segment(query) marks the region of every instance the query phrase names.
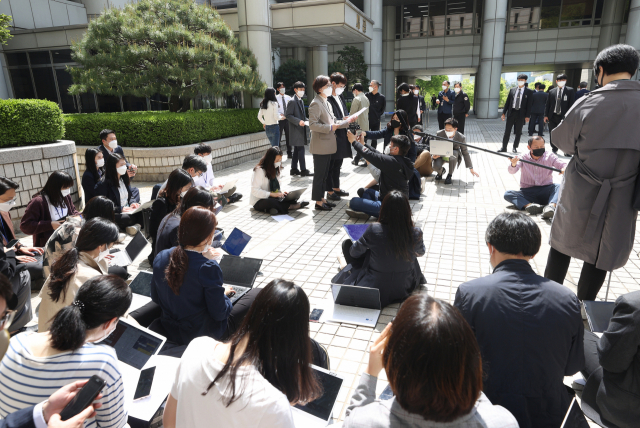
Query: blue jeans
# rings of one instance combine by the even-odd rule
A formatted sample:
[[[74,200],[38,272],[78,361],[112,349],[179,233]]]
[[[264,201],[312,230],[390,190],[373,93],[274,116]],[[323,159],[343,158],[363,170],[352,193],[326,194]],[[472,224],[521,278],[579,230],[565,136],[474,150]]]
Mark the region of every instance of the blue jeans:
[[[273,125],[266,125],[265,130],[268,139],[272,146],[280,147],[280,131],[278,123]]]
[[[372,189],[365,189],[364,193],[362,198],[352,198],[350,201],[349,206],[352,210],[365,213],[373,217],[378,217],[381,205],[381,201],[379,199],[380,193]]]
[[[505,192],[504,197],[505,200],[515,205],[520,210],[524,209],[525,206],[531,203],[534,203],[545,206],[552,203],[557,203],[558,199],[558,194],[560,189],[560,185],[556,183],[544,186],[538,186],[526,188],[521,188],[520,191],[509,191]]]

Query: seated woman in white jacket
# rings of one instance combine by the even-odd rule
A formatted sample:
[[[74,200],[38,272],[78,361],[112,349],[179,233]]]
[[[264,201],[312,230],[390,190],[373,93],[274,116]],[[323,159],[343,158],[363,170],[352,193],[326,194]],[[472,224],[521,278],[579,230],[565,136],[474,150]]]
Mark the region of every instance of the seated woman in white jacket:
[[[252,173],[250,203],[255,210],[270,213],[271,215],[282,214],[286,214],[291,210],[296,210],[308,206],[309,202],[288,201],[283,199],[288,193],[281,190],[279,180],[281,168],[282,156],[282,152],[279,147],[274,146],[268,149],[265,154],[254,168]]]

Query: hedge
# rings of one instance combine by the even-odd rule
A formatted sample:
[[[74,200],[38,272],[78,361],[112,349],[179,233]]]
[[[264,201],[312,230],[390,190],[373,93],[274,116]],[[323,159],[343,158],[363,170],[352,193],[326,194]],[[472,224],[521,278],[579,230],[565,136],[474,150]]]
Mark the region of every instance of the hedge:
[[[108,128],[116,132],[118,144],[127,147],[161,147],[185,145],[245,134],[263,131],[262,125],[257,118],[258,109],[218,109],[214,110],[198,110],[179,113],[147,111],[135,112],[113,113],[71,114],[64,115],[67,139],[75,141],[77,145],[95,145],[99,143],[99,134],[101,130]]]
[[[54,142],[64,137],[65,130],[62,113],[57,104],[51,101],[34,99],[11,99],[7,100],[0,100],[0,147],[12,147],[33,145]]]

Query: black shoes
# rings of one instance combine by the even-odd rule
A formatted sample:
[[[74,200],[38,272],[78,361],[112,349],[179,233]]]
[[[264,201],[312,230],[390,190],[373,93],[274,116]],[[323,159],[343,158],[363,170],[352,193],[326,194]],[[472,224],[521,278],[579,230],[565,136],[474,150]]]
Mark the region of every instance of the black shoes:
[[[229,197],[228,200],[229,203],[234,203],[238,201],[242,198],[243,195],[238,193],[235,193]]]
[[[300,208],[303,208],[308,206],[309,204],[309,202],[307,201],[302,201],[304,202],[300,202]]]
[[[302,177],[313,176],[315,175],[307,169],[306,170],[302,170],[300,174]]]
[[[497,151],[499,153],[505,153],[507,152],[506,148],[502,148]]]
[[[301,175],[301,171],[300,171],[297,169],[292,168],[290,171],[290,175]]]
[[[364,193],[365,189],[363,188],[359,188],[357,191],[358,196],[361,198],[363,198]]]
[[[339,196],[343,196],[344,197],[349,196],[349,193],[341,189],[337,191],[334,190],[334,194],[335,194]]]
[[[333,193],[328,193],[326,199],[329,200],[336,201],[340,201],[341,199],[341,198],[338,193],[334,191]]]
[[[436,175],[435,180],[436,181],[442,180],[442,177],[445,173],[446,175],[446,168],[442,168],[442,172]]]
[[[319,205],[317,204],[313,204],[315,205],[315,210],[322,211],[331,211],[332,209],[333,208],[326,204]]]
[[[359,163],[357,160],[353,160],[351,163],[352,165],[357,166],[358,166],[358,162]]]
[[[450,175],[448,175],[445,180],[444,184],[447,185],[452,184],[452,176]]]
[[[336,204],[328,202],[325,202],[324,204],[332,208],[336,207]]]
[[[518,151],[516,147],[514,147],[512,152],[514,153],[518,153]]]

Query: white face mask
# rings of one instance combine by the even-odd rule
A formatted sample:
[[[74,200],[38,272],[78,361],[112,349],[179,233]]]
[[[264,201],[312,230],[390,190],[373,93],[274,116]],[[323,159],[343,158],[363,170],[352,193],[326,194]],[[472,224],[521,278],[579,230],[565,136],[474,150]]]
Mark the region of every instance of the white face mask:
[[[384,149],[384,154],[389,155],[390,155],[390,145],[386,145],[388,146]]]
[[[454,136],[455,135],[455,131],[445,131],[445,134],[450,138]]]
[[[326,96],[328,96],[332,95],[332,92],[333,90],[331,86],[329,86],[323,90],[323,94]]]
[[[118,140],[113,140],[108,143],[110,144],[108,144],[111,149],[115,149],[118,146],[117,141]]]
[[[285,92],[285,88],[280,88],[279,90],[280,94],[284,94]]]
[[[9,201],[0,203],[0,211],[7,212],[9,212],[11,208],[13,208],[17,203],[15,198]]]
[[[96,167],[101,168],[99,167],[103,167],[105,162],[104,158],[103,158],[96,160]]]
[[[344,87],[336,87],[335,92],[336,92],[336,96],[337,96],[341,95],[344,91]]]
[[[455,93],[459,93],[461,89],[457,87],[455,89],[454,87],[454,91]]]
[[[207,164],[211,164],[212,160],[212,154],[208,154],[203,157],[203,159]]]
[[[183,198],[184,198],[185,194],[186,196],[187,191],[184,191],[180,193],[180,197]]]
[[[369,86],[369,92],[373,92],[374,90],[375,89],[371,86]]]
[[[410,94],[408,93],[404,93],[400,95],[404,96],[408,96]]]
[[[115,331],[116,327],[115,326],[112,330],[107,333],[101,338],[98,340],[93,342],[94,344],[102,342],[105,340]],[[117,327],[117,324],[116,325]]]
[[[566,81],[558,81],[557,83],[558,87],[562,88],[566,85]]]
[[[442,89],[443,91],[447,91],[447,89],[448,87],[444,85],[443,84]]]
[[[278,168],[281,166],[281,162],[275,162],[274,165],[277,169]]]
[[[120,175],[124,175],[127,171],[127,167],[128,166],[124,165],[120,167],[117,167],[117,173]]]
[[[105,251],[100,251],[97,257],[96,257],[93,259],[98,263],[105,258],[105,256],[109,254],[110,252],[107,244]]]
[[[67,189],[61,189],[61,193],[63,197],[65,197],[71,194],[71,189],[69,188]]]
[[[414,94],[417,95],[419,95],[419,90],[414,90]]]
[[[524,81],[518,81],[517,83],[519,87],[523,87],[525,83]]]
[[[305,94],[305,91],[298,91],[297,94],[299,98],[303,98]]]

